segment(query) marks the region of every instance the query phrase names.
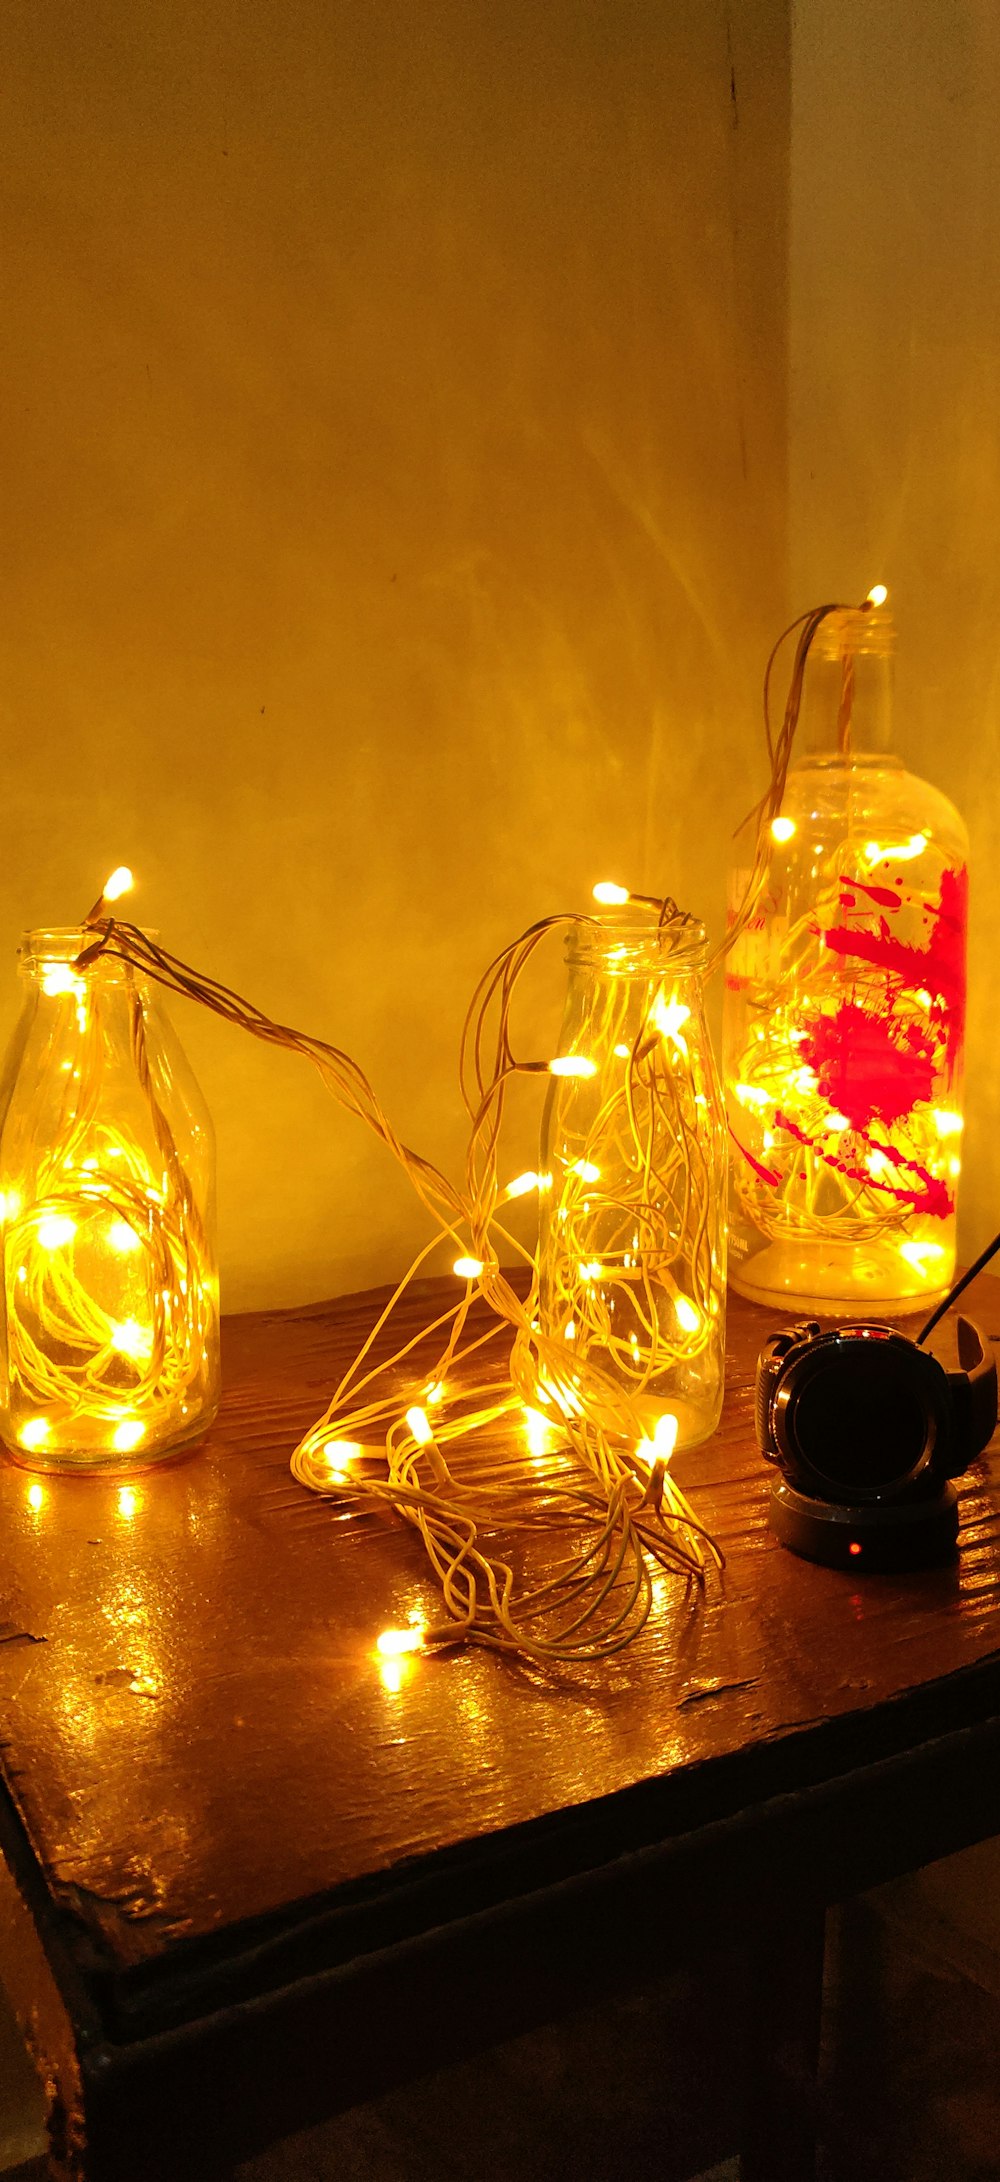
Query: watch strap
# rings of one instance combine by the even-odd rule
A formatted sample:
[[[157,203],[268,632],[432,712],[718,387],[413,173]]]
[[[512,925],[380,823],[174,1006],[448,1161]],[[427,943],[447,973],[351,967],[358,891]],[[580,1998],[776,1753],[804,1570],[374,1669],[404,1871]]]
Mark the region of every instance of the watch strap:
[[[955,1426],[956,1468],[960,1470],[985,1449],[996,1427],[998,1414],[998,1391],[996,1359],[978,1326],[966,1317],[958,1316],[956,1323],[960,1370],[946,1372]]]

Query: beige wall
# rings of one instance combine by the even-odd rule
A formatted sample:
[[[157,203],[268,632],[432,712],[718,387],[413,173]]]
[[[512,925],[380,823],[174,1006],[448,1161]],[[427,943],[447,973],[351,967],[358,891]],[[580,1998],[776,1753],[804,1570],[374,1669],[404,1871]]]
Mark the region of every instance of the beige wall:
[[[465,999],[486,959],[536,915],[582,902],[601,873],[671,890],[718,922],[728,831],[751,797],[759,663],[783,599],[783,370],[787,49],[784,0],[576,0],[418,1],[232,0],[17,0],[6,16],[1,133],[10,189],[3,339],[4,854],[0,869],[0,965],[26,923],[73,920],[120,859],[142,875],[136,910],[170,945],[287,1019],[342,1042],[365,1064],[411,1142],[454,1163],[461,1145],[452,1063]],[[298,1062],[250,1044],[178,1004],[175,1015],[215,1112],[220,1144],[223,1273],[228,1307],[321,1296],[389,1276],[426,1232],[404,1184]],[[536,1036],[551,1036],[563,986],[557,960],[535,1008]],[[0,990],[9,1021],[16,993],[4,970]]]
[[[861,597],[879,577],[890,584],[899,631],[898,738],[909,763],[955,798],[971,825],[972,866],[966,1163],[960,1203],[960,1248],[971,1256],[1000,1224],[1000,1161],[995,1056],[1000,922],[1000,550],[1000,8],[991,0],[799,0],[794,16],[790,287],[790,563],[795,610],[823,596]]]

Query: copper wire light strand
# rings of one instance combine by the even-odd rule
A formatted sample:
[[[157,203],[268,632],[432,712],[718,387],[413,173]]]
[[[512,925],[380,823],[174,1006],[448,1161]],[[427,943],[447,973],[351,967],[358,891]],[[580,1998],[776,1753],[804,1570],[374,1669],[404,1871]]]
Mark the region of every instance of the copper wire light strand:
[[[653,1501],[648,1468],[636,1459],[646,1425],[625,1387],[597,1362],[566,1358],[565,1346],[541,1330],[536,1269],[523,1298],[499,1265],[500,1243],[511,1240],[497,1211],[507,1199],[497,1173],[505,1103],[517,1077],[547,1074],[549,1063],[516,1056],[510,1018],[519,982],[544,940],[579,919],[561,916],[540,920],[495,958],[476,988],[462,1032],[459,1080],[470,1123],[463,1192],[398,1137],[359,1064],[327,1042],[277,1022],[227,986],[198,972],[105,907],[79,965],[106,954],[267,1043],[297,1052],[312,1063],[341,1105],[373,1131],[404,1171],[435,1224],[435,1232],[399,1283],[325,1411],[292,1456],[292,1472],[304,1485],[346,1504],[383,1504],[416,1529],[441,1589],[445,1618],[422,1629],[421,1648],[471,1641],[548,1662],[599,1659],[630,1643],[647,1620],[654,1594],[649,1564],[699,1581],[720,1556],[664,1464]],[[435,1245],[448,1240],[475,1266],[455,1303],[381,1362],[370,1362],[373,1348]],[[504,1331],[512,1338],[508,1371],[489,1380],[485,1400],[470,1410],[465,1389],[452,1410],[448,1400],[453,1372]],[[415,1407],[403,1419],[398,1373],[436,1331],[445,1337],[435,1365],[414,1390]],[[511,1419],[542,1415],[549,1444],[544,1456],[510,1449]],[[655,1112],[643,1110],[645,1188],[666,1180],[655,1173]],[[533,1541],[545,1539],[547,1575],[533,1574]],[[674,904],[649,901],[661,925],[679,917]],[[637,1047],[628,1066],[629,1082],[648,1060]],[[564,1540],[565,1556],[552,1573],[551,1541]],[[486,1307],[491,1324],[469,1323],[475,1306]],[[514,1559],[499,1548],[501,1537],[518,1546]]]

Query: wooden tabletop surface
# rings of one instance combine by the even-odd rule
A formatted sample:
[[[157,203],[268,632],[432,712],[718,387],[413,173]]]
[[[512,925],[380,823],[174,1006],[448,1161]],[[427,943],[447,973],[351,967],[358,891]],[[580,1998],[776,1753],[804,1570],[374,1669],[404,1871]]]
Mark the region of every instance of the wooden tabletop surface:
[[[702,1596],[664,1578],[652,1621],[633,1648],[600,1666],[544,1672],[474,1648],[405,1664],[398,1688],[386,1686],[374,1648],[380,1629],[436,1602],[417,1539],[390,1518],[344,1514],[292,1482],[287,1458],[373,1319],[377,1294],[329,1305],[229,1319],[224,1328],[224,1409],[195,1455],[133,1482],[31,1477],[11,1464],[0,1465],[0,1732],[3,1778],[48,1891],[93,1979],[114,1981],[118,2007],[156,2024],[157,1975],[165,1964],[220,1961],[238,1931],[262,1936],[334,1902],[346,1959],[356,1918],[377,1916],[399,1885],[442,1870],[474,1907],[487,1847],[516,1843],[524,1884],[725,1816],[744,1803],[879,1757],[934,1729],[942,1691],[951,1692],[946,1722],[999,1709],[1000,1465],[992,1452],[961,1481],[962,1548],[954,1565],[901,1577],[848,1575],[810,1566],[779,1547],[766,1526],[768,1479],[752,1440],[752,1367],[771,1316],[733,1299],[726,1415],[714,1440],[677,1460],[679,1478],[728,1559]],[[1000,1338],[1000,1284],[982,1278],[963,1307]],[[413,1326],[430,1315],[426,1282],[406,1306]]]

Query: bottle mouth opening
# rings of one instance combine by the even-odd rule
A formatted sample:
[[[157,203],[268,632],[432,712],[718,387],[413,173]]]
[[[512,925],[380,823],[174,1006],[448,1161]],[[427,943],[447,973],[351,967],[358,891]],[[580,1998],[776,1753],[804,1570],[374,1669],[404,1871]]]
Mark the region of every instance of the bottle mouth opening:
[[[868,610],[844,608],[830,614],[820,623],[812,642],[811,655],[820,660],[831,662],[857,657],[892,658],[895,642],[895,627],[892,615],[887,609],[874,607]]]
[[[18,967],[22,975],[29,976],[49,966],[75,966],[79,956],[99,936],[93,926],[80,925],[31,929],[23,933],[17,949]],[[75,973],[81,978],[96,975],[123,975],[127,965],[115,955],[101,954],[93,962]],[[150,928],[139,928],[145,938],[156,939],[156,931]],[[144,974],[137,966],[132,973],[139,978]]]
[[[652,909],[646,912],[632,901],[619,909],[604,909],[600,915],[578,917],[567,938],[566,954],[569,965],[599,968],[611,974],[658,974],[666,966],[695,970],[705,965],[708,946],[706,928],[699,920],[680,910],[660,922]]]

